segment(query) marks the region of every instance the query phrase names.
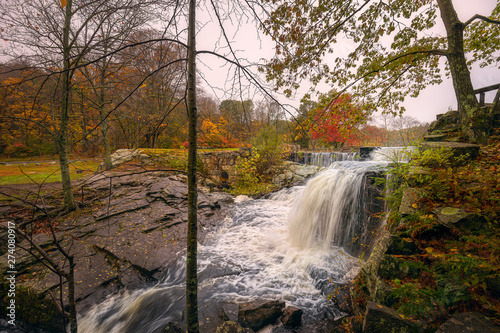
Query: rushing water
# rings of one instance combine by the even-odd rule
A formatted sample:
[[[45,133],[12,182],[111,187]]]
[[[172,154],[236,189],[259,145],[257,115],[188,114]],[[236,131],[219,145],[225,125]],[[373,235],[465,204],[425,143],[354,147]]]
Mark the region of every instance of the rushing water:
[[[342,314],[325,295],[333,284],[340,284],[353,277],[358,267],[358,259],[347,254],[343,249],[363,226],[360,212],[364,211],[361,192],[364,173],[381,162],[349,162],[334,162],[330,168],[309,181],[307,186],[298,186],[278,192],[268,199],[255,200],[239,198],[231,208],[231,213],[220,227],[207,235],[203,244],[199,246],[199,306],[202,311],[213,304],[224,302],[238,303],[258,299],[281,299],[304,310],[304,332],[311,331],[311,325],[320,320],[337,318]],[[180,256],[178,263],[168,269],[163,280],[155,286],[114,296],[103,303],[96,306],[79,320],[79,333],[159,333],[171,321],[182,322],[185,305],[185,254]]]
[[[359,159],[359,154],[355,152],[345,152],[327,153],[321,152],[323,153],[304,153],[304,163],[318,166],[327,167],[331,166],[334,162],[347,161],[353,161]]]

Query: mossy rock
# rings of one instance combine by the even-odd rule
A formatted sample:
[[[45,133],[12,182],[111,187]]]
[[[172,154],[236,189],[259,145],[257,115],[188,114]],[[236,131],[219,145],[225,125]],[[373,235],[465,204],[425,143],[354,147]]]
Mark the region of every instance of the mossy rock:
[[[420,329],[412,322],[407,320],[401,315],[397,313],[394,310],[373,302],[368,301],[367,309],[363,324],[363,333],[377,333],[381,332],[392,333],[407,333],[420,332]]]
[[[399,213],[403,216],[411,215],[416,213],[416,206],[417,208],[419,198],[425,195],[425,190],[418,188],[414,188],[410,187],[403,190],[403,194],[399,208]]]
[[[485,231],[486,219],[482,216],[474,214],[467,213],[463,208],[451,207],[441,207],[432,211],[436,214],[438,219],[439,223],[449,228],[453,227],[457,227],[463,230],[466,230],[470,232],[477,233],[477,232],[484,233]]]
[[[463,165],[471,160],[475,160],[479,154],[480,146],[475,144],[462,143],[458,142],[434,142],[423,142],[419,149],[423,151],[431,149],[439,149],[443,147],[451,150],[452,154],[449,161],[450,165],[455,166]],[[433,167],[431,164],[426,166]]]

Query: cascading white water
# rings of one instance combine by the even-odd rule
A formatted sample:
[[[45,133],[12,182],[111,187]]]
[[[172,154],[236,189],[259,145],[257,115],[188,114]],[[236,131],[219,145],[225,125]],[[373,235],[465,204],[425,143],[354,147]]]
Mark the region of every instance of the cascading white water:
[[[291,245],[300,248],[310,248],[317,247],[328,248],[332,245],[345,246],[354,243],[360,235],[360,230],[364,229],[364,216],[366,212],[364,195],[361,191],[364,186],[364,173],[371,168],[377,170],[378,162],[336,162],[328,169],[309,181],[307,186],[301,194],[290,216],[289,225],[289,236]]]
[[[218,302],[238,303],[258,299],[281,299],[304,310],[304,316],[302,332],[310,332],[318,321],[342,315],[326,297],[329,285],[342,283],[352,278],[358,266],[358,260],[344,251],[363,230],[362,217],[365,213],[363,178],[366,171],[383,162],[350,162],[336,162],[328,169],[309,181],[306,186],[298,186],[278,192],[269,199],[250,200],[234,203],[231,214],[220,228],[207,235],[203,244],[199,246],[199,305],[202,310]],[[169,267],[162,282],[153,287],[117,295],[90,310],[79,322],[79,333],[160,333],[169,321],[182,321],[181,314],[185,307],[185,256],[173,266]]]
[[[411,146],[403,148],[399,147],[380,147],[374,150],[370,155],[370,160],[374,161],[389,162],[408,162],[410,155],[416,148]]]
[[[304,153],[304,163],[324,167],[328,167],[335,162],[344,161],[354,161],[359,159],[359,154],[355,152],[343,152],[327,153],[321,152],[323,153]]]
[[[232,207],[233,213],[218,230],[208,234],[198,250],[199,262],[199,308],[203,308],[219,302],[239,303],[259,299],[281,299],[304,310],[304,327],[315,324],[314,318],[319,317],[333,319],[341,315],[340,311],[334,308],[320,288],[335,282],[343,282],[348,274],[359,265],[356,258],[349,256],[340,248],[295,248],[289,243],[287,222],[296,193],[301,191],[304,187],[298,186],[277,193],[269,199],[249,200],[237,203]],[[97,306],[79,320],[79,333],[133,333],[137,332],[158,333],[171,321],[182,321],[179,315],[185,308],[184,285],[185,275],[184,271],[185,259],[181,259],[176,266],[169,269],[163,281],[153,287],[116,296]]]

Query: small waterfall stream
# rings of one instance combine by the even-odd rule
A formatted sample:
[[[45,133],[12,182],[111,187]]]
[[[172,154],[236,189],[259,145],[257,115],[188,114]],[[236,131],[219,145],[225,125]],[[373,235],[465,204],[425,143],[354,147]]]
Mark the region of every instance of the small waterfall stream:
[[[326,170],[309,181],[306,186],[297,186],[277,192],[268,199],[248,200],[236,200],[231,213],[220,227],[209,234],[199,248],[199,307],[201,312],[208,307],[219,302],[239,303],[259,299],[279,299],[304,310],[302,332],[310,332],[318,321],[337,318],[343,315],[325,295],[332,284],[341,284],[353,277],[359,267],[359,259],[347,253],[357,255],[361,253],[352,245],[366,233],[366,220],[370,218],[367,206],[364,186],[366,173],[387,162],[373,162],[344,161],[334,163]],[[185,253],[174,266],[169,267],[162,281],[155,286],[114,296],[94,307],[79,320],[79,333],[159,333],[171,321],[182,322],[185,305]]]

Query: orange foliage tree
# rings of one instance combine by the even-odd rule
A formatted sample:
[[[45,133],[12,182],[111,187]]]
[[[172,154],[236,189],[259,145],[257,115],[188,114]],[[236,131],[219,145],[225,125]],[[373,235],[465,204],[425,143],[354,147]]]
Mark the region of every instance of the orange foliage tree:
[[[237,139],[233,137],[229,131],[229,124],[225,118],[221,116],[217,124],[213,122],[208,118],[203,119],[200,129],[200,133],[198,138],[198,142],[201,147],[218,148],[234,148],[239,146],[239,143]]]

